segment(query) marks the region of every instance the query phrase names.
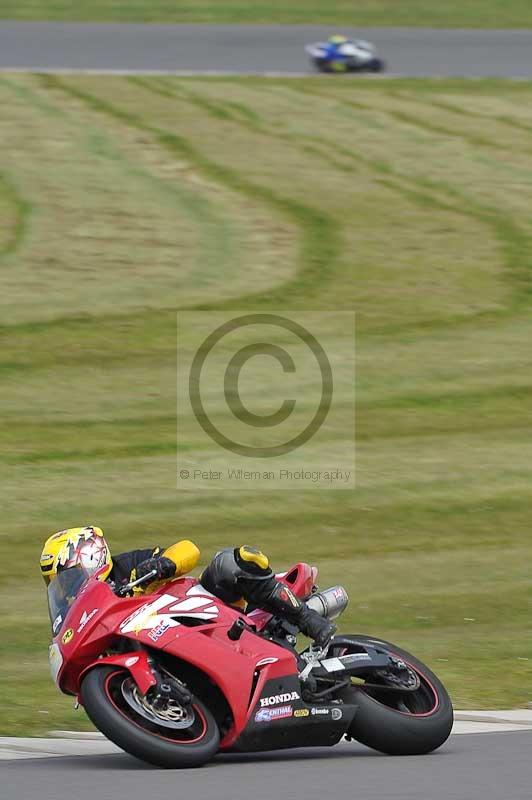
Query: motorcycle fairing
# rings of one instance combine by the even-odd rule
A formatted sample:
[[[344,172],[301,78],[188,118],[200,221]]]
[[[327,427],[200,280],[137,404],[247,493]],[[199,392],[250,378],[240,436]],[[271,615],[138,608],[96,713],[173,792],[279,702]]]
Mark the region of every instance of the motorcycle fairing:
[[[57,683],[63,692],[79,695],[80,683],[88,670],[97,665],[109,663],[129,670],[143,694],[157,682],[150,665],[150,655],[159,651],[199,669],[218,687],[228,704],[233,720],[221,743],[221,749],[275,749],[287,747],[335,744],[344,735],[355,712],[355,706],[308,706],[301,699],[297,660],[294,652],[246,629],[236,642],[228,638],[227,633],[237,618],[243,618],[249,626],[263,627],[272,616],[258,609],[248,616],[236,609],[227,606],[208,592],[194,578],[180,578],[166,584],[152,594],[133,598],[118,598],[106,583],[91,579],[71,608],[52,646],[62,660],[56,671]],[[305,564],[298,564],[280,578],[301,597],[309,595],[316,579],[316,570]],[[260,699],[296,692],[298,698],[286,704],[276,704],[283,712],[265,713]],[[125,652],[106,654],[128,639],[132,642]]]
[[[103,661],[100,656],[111,648],[118,638],[131,640],[131,648],[122,660],[122,654],[110,656],[109,663],[115,663],[129,670],[141,689],[155,683],[155,679],[129,667],[127,662],[146,648],[153,651],[161,650],[198,668],[216,684],[227,700],[233,717],[234,726],[226,737],[229,742],[247,724],[253,692],[265,679],[297,674],[297,662],[292,652],[248,631],[235,643],[227,637],[227,632],[236,619],[242,617],[252,624],[242,613],[225,605],[203,590],[193,578],[183,578],[166,585],[159,592],[139,598],[124,599],[116,597],[108,585],[98,581],[90,581],[79,600],[73,605],[61,630],[72,630],[72,636],[64,643],[60,634],[53,639],[54,657],[63,662],[54,670],[58,688],[69,694],[79,695],[81,681],[89,669]],[[216,613],[211,611],[208,619],[199,619],[193,628],[176,621],[185,617],[190,621],[193,615],[216,606]],[[209,605],[183,608],[183,604],[203,596]],[[162,621],[169,624],[156,641],[149,637]],[[95,608],[98,612],[80,629],[85,616]],[[178,607],[173,620],[170,608]],[[169,611],[167,620],[164,612]]]
[[[146,651],[140,650],[122,654],[116,654],[98,659],[98,665],[113,665],[127,669],[142,693],[145,694],[152,686],[156,685],[157,681],[155,676],[149,663],[149,657]],[[80,673],[79,682],[81,683],[85,675],[95,665],[92,664]]]
[[[253,706],[247,724],[242,732],[231,745],[226,741],[224,748],[244,752],[249,751],[274,750],[294,747],[331,746],[339,742],[346,733],[353,719],[357,709],[355,705],[345,704],[306,704],[301,698],[301,684],[296,674],[279,679],[271,679],[264,682]],[[273,704],[261,705],[261,699],[273,700]]]
[[[160,647],[167,653],[185,661],[208,675],[222,692],[230,707],[234,722],[234,726],[220,745],[225,748],[234,738],[236,730],[240,730],[245,726],[252,711],[252,699],[260,689],[267,678],[276,679],[292,676],[297,680],[297,665],[295,657],[291,652],[248,631],[244,632],[238,642],[232,642],[227,636],[227,630],[230,625],[225,624],[208,627],[187,628],[184,635],[174,636]]]

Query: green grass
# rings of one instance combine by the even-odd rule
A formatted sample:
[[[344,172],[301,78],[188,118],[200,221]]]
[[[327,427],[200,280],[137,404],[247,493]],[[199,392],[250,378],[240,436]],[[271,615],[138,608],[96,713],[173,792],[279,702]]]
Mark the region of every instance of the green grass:
[[[528,0],[470,0],[466,3],[455,0],[446,0],[440,3],[427,0],[349,0],[330,0],[326,3],[319,0],[247,0],[189,0],[185,3],[178,0],[89,0],[75,4],[68,0],[0,0],[0,19],[37,20],[200,23],[223,23],[328,24],[338,26],[416,26],[494,28],[504,27],[517,28],[532,27],[532,9]]]
[[[23,733],[89,725],[54,688],[47,672],[48,617],[37,562],[42,541],[51,531],[89,522],[103,526],[115,550],[189,537],[201,545],[203,562],[218,547],[247,540],[266,549],[279,569],[300,555],[321,566],[321,585],[343,581],[352,596],[342,629],[386,636],[427,660],[447,682],[458,707],[509,707],[529,702],[531,673],[530,574],[532,511],[531,368],[532,202],[532,85],[527,83],[435,81],[354,81],[247,79],[142,79],[10,75],[0,80],[4,148],[0,154],[1,357],[2,411],[0,568],[2,733]],[[357,489],[353,492],[313,491],[175,492],[175,391],[176,309],[181,308],[357,311]],[[201,456],[202,443],[195,428],[185,420],[185,443],[193,456]]]

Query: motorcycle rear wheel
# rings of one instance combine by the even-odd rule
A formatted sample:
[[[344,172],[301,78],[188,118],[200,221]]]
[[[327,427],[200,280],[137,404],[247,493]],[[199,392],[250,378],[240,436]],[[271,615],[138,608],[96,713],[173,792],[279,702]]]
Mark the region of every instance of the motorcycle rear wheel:
[[[416,673],[420,681],[419,689],[409,693],[365,690],[363,686],[347,690],[344,698],[358,707],[348,733],[352,738],[378,751],[391,755],[416,755],[428,753],[438,748],[448,739],[453,723],[453,710],[450,698],[444,686],[434,673],[419,660],[406,651],[391,643],[368,636],[357,636],[347,637],[361,643],[375,646],[403,660],[412,671]],[[348,652],[355,652],[355,648],[346,647]]]
[[[367,67],[368,71],[377,73],[385,71],[386,67],[385,62],[381,59],[375,56],[372,60]]]
[[[103,734],[125,751],[140,759],[161,767],[172,768],[199,767],[211,759],[219,749],[219,731],[213,716],[203,703],[193,696],[189,711],[190,723],[187,727],[169,727],[167,723],[159,725],[142,714],[143,708],[140,704],[138,714],[126,699],[131,682],[130,674],[127,670],[111,665],[92,668],[83,680],[80,693],[83,706],[90,719]],[[127,685],[128,692],[123,691]]]

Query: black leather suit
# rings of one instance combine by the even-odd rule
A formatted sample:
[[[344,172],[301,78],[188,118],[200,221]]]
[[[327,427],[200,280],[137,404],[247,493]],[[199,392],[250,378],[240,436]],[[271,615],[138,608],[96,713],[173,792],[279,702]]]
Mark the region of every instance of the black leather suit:
[[[307,607],[286,585],[277,581],[266,557],[259,551],[247,546],[237,548],[228,548],[218,552],[201,575],[200,582],[206,589],[225,602],[234,605],[242,605],[242,601],[270,612],[287,620],[295,625],[305,634],[322,646],[330,639],[336,629],[332,623]]]

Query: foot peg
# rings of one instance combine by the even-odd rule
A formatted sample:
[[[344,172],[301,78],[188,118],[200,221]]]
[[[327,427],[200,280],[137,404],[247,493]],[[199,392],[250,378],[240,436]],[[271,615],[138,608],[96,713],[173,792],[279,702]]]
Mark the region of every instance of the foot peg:
[[[243,633],[247,626],[243,619],[240,618],[235,621],[231,627],[227,632],[228,638],[233,641],[238,641],[241,637]]]

